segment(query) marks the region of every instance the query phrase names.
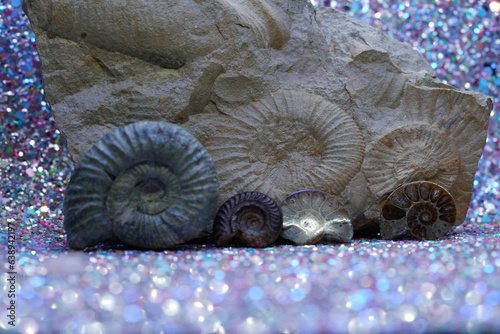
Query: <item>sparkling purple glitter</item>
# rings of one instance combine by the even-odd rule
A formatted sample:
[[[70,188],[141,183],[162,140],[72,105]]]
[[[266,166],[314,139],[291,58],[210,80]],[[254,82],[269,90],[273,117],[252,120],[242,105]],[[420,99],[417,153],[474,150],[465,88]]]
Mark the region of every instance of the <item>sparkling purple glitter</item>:
[[[211,246],[183,246],[174,251],[154,252],[128,250],[124,248],[98,249],[84,253],[69,250],[62,227],[62,208],[63,192],[73,168],[63,139],[55,127],[53,116],[43,97],[39,57],[36,52],[34,37],[19,0],[5,0],[0,3],[0,174],[1,223],[5,232],[9,223],[16,225],[16,328],[8,324],[7,310],[12,298],[8,297],[8,284],[2,284],[0,330],[24,333],[154,333],[197,332],[234,333],[303,332],[307,333],[448,332],[480,333],[500,331],[500,235],[499,228],[500,186],[500,115],[492,111],[487,143],[474,182],[474,195],[466,223],[440,241],[388,241],[357,239],[350,244],[303,246],[280,246],[263,249],[238,248],[218,249]],[[496,109],[500,109],[498,90],[500,86],[500,1],[409,1],[312,1],[317,5],[329,5],[378,28],[397,39],[410,44],[424,55],[443,81],[466,90],[480,91],[493,97]],[[9,278],[7,232],[0,237],[4,283]]]

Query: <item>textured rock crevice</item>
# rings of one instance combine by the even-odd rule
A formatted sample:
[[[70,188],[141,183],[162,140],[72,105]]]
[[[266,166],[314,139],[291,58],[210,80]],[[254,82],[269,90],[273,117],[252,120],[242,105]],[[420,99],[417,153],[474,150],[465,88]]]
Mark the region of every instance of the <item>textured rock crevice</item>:
[[[25,0],[23,6],[33,26],[40,55],[46,96],[55,115],[57,125],[67,140],[69,150],[75,162],[102,136],[115,128],[141,120],[161,120],[180,124],[206,146],[214,158],[222,184],[220,204],[238,192],[262,191],[278,202],[301,186],[331,193],[340,200],[355,223],[355,228],[377,219],[385,196],[405,182],[434,180],[441,183],[457,202],[457,225],[463,222],[471,196],[473,177],[485,140],[491,101],[482,94],[461,91],[438,81],[434,71],[421,55],[410,46],[392,39],[374,28],[329,8],[315,8],[306,0],[177,0],[169,2],[120,0],[85,1],[81,0]],[[313,153],[295,154],[297,149],[310,150],[313,136],[329,138],[331,129],[314,120],[337,114],[355,126],[355,150],[327,141],[318,154],[327,171],[333,168],[333,161],[350,158],[348,152],[359,152],[359,167],[342,170],[349,180],[325,182],[332,175],[310,175],[303,170],[314,170]],[[266,164],[255,161],[244,168],[230,157],[252,156],[248,152],[270,155],[269,151],[259,151],[242,141],[250,130],[245,127],[252,128],[254,145],[263,146],[267,136],[275,138],[276,161],[284,161],[297,180],[291,183],[283,170],[268,174]],[[294,124],[292,131],[276,119],[284,115]],[[268,176],[255,183],[249,173]],[[416,134],[423,129],[430,138],[421,138]],[[270,121],[266,113],[280,116]],[[444,142],[449,143],[449,151],[440,146]],[[299,137],[305,133],[312,134],[302,141]],[[292,104],[302,106],[298,113]],[[387,151],[393,158],[382,157]]]

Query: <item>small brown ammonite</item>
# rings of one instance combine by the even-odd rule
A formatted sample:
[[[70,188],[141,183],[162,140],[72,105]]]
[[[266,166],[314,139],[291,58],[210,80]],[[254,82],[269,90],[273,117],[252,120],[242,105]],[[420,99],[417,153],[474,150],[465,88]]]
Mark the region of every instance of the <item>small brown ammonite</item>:
[[[453,227],[456,217],[456,206],[453,197],[442,187],[434,183],[423,181],[419,181],[403,185],[394,190],[385,202],[382,208],[381,221],[380,225],[381,229],[381,235],[383,239],[391,239],[401,235],[408,231],[419,239],[434,240],[443,236]]]
[[[283,228],[282,237],[300,245],[313,244],[319,241],[349,242],[353,236],[353,228],[347,212],[335,197],[325,192],[314,190],[303,190],[294,193],[286,197],[284,201],[280,204],[283,214]]]
[[[269,197],[261,193],[255,192],[244,192],[236,195],[232,197],[223,204],[218,211],[214,220],[214,234],[217,247],[226,247],[234,237],[238,238],[244,246],[253,247],[265,247],[271,245],[278,237],[282,229],[283,221],[282,213],[278,205]]]

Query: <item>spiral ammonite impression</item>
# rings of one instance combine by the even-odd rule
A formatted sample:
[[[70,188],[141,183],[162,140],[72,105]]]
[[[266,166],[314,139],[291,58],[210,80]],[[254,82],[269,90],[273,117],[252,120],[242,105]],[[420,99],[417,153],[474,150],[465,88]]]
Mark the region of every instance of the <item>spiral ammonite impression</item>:
[[[313,244],[321,240],[340,242],[349,242],[353,236],[353,227],[347,212],[336,198],[324,192],[315,190],[302,190],[289,195],[284,200],[280,205],[283,215],[283,229],[281,236],[286,239],[290,240],[299,245]]]
[[[444,236],[454,225],[457,213],[455,202],[452,196],[445,189],[438,185],[430,182],[423,181],[406,184],[398,188],[391,194],[382,207],[381,222],[381,236],[385,239],[391,239],[400,235],[404,234],[405,231],[409,231],[419,239],[434,240]]]
[[[377,196],[382,196],[403,183],[420,180],[425,180],[439,184],[449,190],[457,178],[461,169],[461,162],[459,153],[446,134],[428,124],[412,124],[394,130],[386,134],[375,143],[368,153],[363,164],[364,175],[367,179],[370,190]]]
[[[205,146],[212,156],[218,173],[221,190],[221,198],[228,198],[232,194],[247,191],[255,191],[263,193],[276,200],[280,200],[290,193],[303,189],[313,188],[335,194],[340,193],[360,168],[363,159],[364,145],[363,136],[352,118],[346,113],[320,96],[303,91],[279,91],[259,101],[235,111],[228,117],[226,122],[215,129],[216,135],[206,141]]]
[[[171,123],[143,121],[119,128],[100,139],[87,153],[76,168],[65,192],[64,209],[64,226],[68,236],[68,242],[73,249],[82,249],[103,242],[119,242],[140,248],[161,249],[170,247],[196,237],[202,229],[206,227],[215,212],[218,198],[218,182],[216,172],[211,157],[201,144],[190,134],[182,128]]]
[[[282,229],[283,221],[282,213],[279,206],[269,197],[263,194],[255,192],[248,192],[235,195],[225,202],[219,209],[214,220],[214,234],[217,247],[224,247],[228,245],[233,238],[238,238],[243,245],[251,247],[265,247],[271,245],[278,237]]]
[[[457,208],[457,219],[454,225],[459,225],[464,222],[472,195],[474,176],[478,166],[478,162],[484,147],[487,133],[483,130],[488,127],[489,113],[486,101],[480,102],[484,98],[479,98],[474,94],[470,94],[442,86],[442,88],[409,85],[405,86],[404,95],[401,101],[403,105],[399,118],[405,120],[408,124],[421,123],[431,124],[435,128],[439,128],[450,138],[460,157],[460,170],[452,187],[445,187],[454,198]]]

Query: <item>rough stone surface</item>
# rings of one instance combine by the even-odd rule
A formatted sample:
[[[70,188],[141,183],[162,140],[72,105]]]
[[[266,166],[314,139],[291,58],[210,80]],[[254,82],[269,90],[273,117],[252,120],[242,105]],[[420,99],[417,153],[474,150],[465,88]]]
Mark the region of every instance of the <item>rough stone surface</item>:
[[[58,127],[67,140],[69,150],[75,162],[103,135],[118,127],[141,120],[163,120],[181,125],[197,137],[213,156],[221,181],[220,204],[237,193],[248,191],[264,192],[280,203],[287,194],[307,188],[329,192],[339,198],[358,228],[380,216],[381,201],[402,183],[427,179],[445,187],[457,201],[457,225],[463,223],[472,193],[472,182],[485,140],[491,103],[485,95],[461,91],[440,83],[424,58],[409,46],[386,36],[374,28],[329,8],[315,8],[306,0],[173,0],[169,1],[101,0],[25,0],[23,7],[33,26],[41,59],[45,93],[55,115]],[[361,136],[361,143],[355,138],[352,150],[336,142],[332,133],[347,123],[358,126],[349,136]],[[347,181],[335,182],[327,170],[334,170],[338,159],[356,159],[345,165]],[[335,119],[317,105],[329,107],[335,115],[341,111],[343,121],[335,128]],[[300,179],[288,183],[291,175]],[[298,104],[305,112],[297,111]]]

